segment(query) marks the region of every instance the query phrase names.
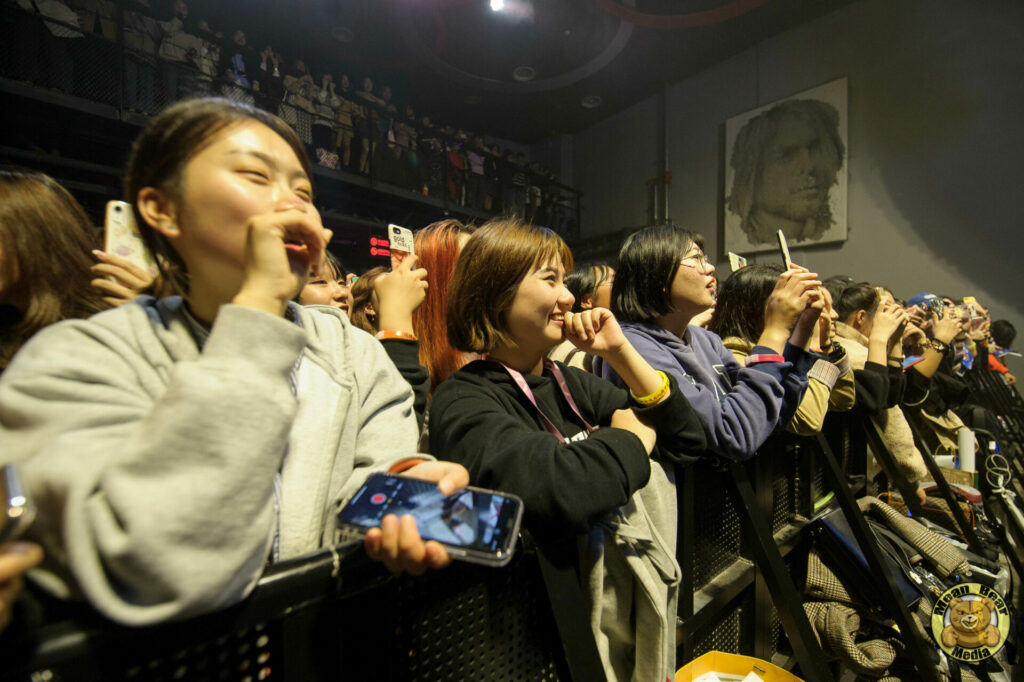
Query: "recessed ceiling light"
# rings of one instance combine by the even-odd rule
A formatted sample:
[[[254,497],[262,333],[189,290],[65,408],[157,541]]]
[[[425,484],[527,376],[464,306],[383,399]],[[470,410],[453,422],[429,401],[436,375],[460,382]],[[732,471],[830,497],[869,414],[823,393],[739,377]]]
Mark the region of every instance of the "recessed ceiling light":
[[[533,80],[536,76],[536,71],[534,68],[527,66],[518,66],[513,72],[513,77],[516,81],[525,82]]]
[[[333,38],[338,41],[344,43],[351,43],[354,39],[354,34],[352,30],[344,26],[334,26],[330,32]]]
[[[490,0],[490,8],[492,11],[499,12],[504,9],[504,0]]]
[[[600,106],[603,102],[602,97],[597,95],[588,95],[583,97],[581,101],[581,105],[585,108],[591,109]]]

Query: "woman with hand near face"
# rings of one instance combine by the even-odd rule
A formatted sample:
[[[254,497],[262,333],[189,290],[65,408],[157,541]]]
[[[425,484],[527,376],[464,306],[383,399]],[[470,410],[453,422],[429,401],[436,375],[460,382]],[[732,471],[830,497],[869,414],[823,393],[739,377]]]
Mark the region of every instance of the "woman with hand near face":
[[[836,324],[839,340],[849,355],[854,370],[867,370],[870,366],[874,375],[886,370],[888,391],[882,404],[878,404],[877,389],[862,390],[858,381],[858,407],[862,404],[862,394],[870,400],[863,406],[881,431],[882,438],[907,480],[915,484],[928,474],[922,455],[917,449],[908,423],[899,406],[904,397],[907,382],[902,369],[902,335],[909,320],[905,311],[884,288],[858,282],[844,288],[838,298],[836,306],[840,321]],[[924,490],[918,485],[917,496],[923,504],[925,497]]]
[[[821,309],[819,283],[814,273],[794,269],[779,275],[763,308],[764,325],[744,366],[723,346],[719,336],[689,323],[716,302],[715,268],[709,263],[689,230],[671,225],[646,228],[628,237],[621,250],[612,295],[612,310],[621,321],[624,334],[652,366],[674,375],[704,426],[709,451],[738,461],[752,457],[779,424],[788,423],[807,384],[806,374],[815,359],[803,348],[815,328]],[[614,368],[595,362],[602,375],[617,382],[621,380]]]
[[[156,117],[135,142],[124,182],[145,242],[168,263],[167,277],[181,295],[158,300],[148,297],[86,320],[55,324],[24,347],[0,381],[0,453],[20,463],[24,486],[40,512],[29,534],[48,550],[36,580],[59,595],[84,597],[110,618],[133,626],[189,616],[238,602],[253,588],[267,562],[298,556],[335,542],[334,511],[371,470],[390,470],[435,480],[446,493],[468,482],[464,468],[415,456],[417,432],[411,392],[376,341],[352,329],[341,310],[291,304],[311,270],[318,270],[329,237],[313,204],[310,166],[301,143],[286,123],[263,111],[223,99],[180,102]],[[412,519],[389,517],[366,538],[367,552],[395,571],[419,572],[449,561],[441,545],[421,542]]]
[[[852,409],[855,398],[854,375],[845,351],[835,340],[835,321],[839,317],[832,307],[831,295],[823,287],[820,291],[821,297],[811,306],[822,306],[814,333],[808,335],[803,348],[814,356],[814,363],[807,374],[806,388],[792,417],[786,424],[787,430],[798,435],[810,436],[820,432],[827,411],[846,411]],[[763,333],[766,304],[784,270],[781,265],[750,265],[735,272],[723,283],[718,294],[716,310],[708,328],[722,338],[723,345],[731,351],[738,362],[744,364],[752,352],[755,341]]]
[[[639,493],[648,482],[657,461],[690,462],[705,448],[700,424],[673,381],[647,364],[623,335],[612,313],[602,307],[572,314],[573,299],[564,286],[565,272],[572,267],[572,253],[556,233],[509,219],[484,225],[470,238],[458,260],[449,289],[448,336],[453,346],[465,352],[487,354],[451,374],[435,391],[430,413],[430,448],[466,465],[477,485],[509,491],[524,498],[524,526],[536,537],[543,558],[559,569],[570,590],[581,587],[608,680],[661,680],[673,673],[676,590],[680,572],[674,558],[674,514],[648,508]],[[619,372],[629,390],[620,389],[588,373],[546,359],[545,354],[565,338],[602,359]]]

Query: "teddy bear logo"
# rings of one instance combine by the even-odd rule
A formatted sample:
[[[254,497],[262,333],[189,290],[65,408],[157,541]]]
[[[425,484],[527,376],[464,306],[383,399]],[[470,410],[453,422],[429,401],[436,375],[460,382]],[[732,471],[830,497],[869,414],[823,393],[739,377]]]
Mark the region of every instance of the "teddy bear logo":
[[[948,647],[958,646],[964,649],[975,649],[982,646],[991,647],[999,643],[1001,636],[999,629],[992,621],[992,615],[997,610],[993,599],[985,598],[965,600],[960,598],[953,598],[949,605],[949,616],[950,624],[943,629],[941,635],[941,643]]]

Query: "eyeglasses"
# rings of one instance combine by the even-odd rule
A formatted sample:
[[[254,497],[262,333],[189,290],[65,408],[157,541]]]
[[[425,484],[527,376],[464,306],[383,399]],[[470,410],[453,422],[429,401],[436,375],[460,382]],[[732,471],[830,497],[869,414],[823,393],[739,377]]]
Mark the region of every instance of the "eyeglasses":
[[[680,264],[689,267],[706,271],[711,267],[710,263],[704,253],[698,250],[696,255],[683,258],[680,262]]]

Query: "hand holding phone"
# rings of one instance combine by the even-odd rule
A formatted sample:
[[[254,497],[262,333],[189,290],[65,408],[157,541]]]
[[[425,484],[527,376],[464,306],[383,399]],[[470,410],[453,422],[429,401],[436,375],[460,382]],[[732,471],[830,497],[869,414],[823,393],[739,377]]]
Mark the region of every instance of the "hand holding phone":
[[[385,474],[372,474],[340,511],[337,520],[343,538],[365,537],[370,530],[386,523],[395,526],[400,538],[415,530],[423,540],[433,540],[442,544],[452,558],[493,566],[501,566],[509,562],[513,553],[523,510],[522,502],[518,497],[500,492],[468,487],[446,497],[435,483],[410,477]]]
[[[105,235],[104,250],[127,260],[148,273],[150,280],[155,279],[159,272],[158,265],[154,257],[145,246],[135,221],[132,205],[126,202],[113,200],[107,203],[105,218]]]
[[[414,254],[414,236],[411,230],[395,224],[388,224],[389,247],[391,258],[391,267],[393,271],[399,266],[408,255]]]

